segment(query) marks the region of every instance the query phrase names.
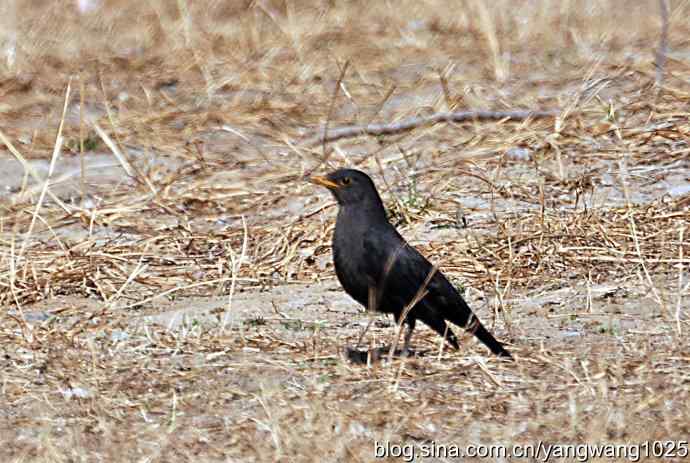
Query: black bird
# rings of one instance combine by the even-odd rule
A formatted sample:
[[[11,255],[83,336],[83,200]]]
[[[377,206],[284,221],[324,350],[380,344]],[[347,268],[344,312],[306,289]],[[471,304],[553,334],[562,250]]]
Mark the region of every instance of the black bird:
[[[455,349],[459,348],[457,338],[446,321],[462,327],[472,333],[496,355],[511,358],[510,353],[487,331],[455,288],[441,272],[436,270],[417,250],[408,245],[387,218],[382,201],[371,178],[360,170],[340,169],[324,177],[312,177],[311,182],[329,189],[338,201],[339,207],[332,247],[336,274],[345,291],[364,307],[386,313],[392,313],[398,324],[406,308],[417,299],[404,320],[408,327],[406,332],[403,351],[407,352],[416,321],[420,320],[440,334]]]

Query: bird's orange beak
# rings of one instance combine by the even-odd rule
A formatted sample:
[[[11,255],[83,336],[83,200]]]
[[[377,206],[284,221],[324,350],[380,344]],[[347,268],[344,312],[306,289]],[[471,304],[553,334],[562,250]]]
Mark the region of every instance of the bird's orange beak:
[[[314,184],[320,185],[330,189],[335,189],[339,188],[339,185],[325,177],[319,176],[312,176],[314,177],[310,177],[310,182]]]

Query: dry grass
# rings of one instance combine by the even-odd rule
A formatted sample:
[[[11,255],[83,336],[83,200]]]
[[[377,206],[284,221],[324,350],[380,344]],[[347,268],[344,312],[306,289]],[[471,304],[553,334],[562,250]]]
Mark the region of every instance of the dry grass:
[[[663,80],[654,65],[661,29],[658,1],[475,1],[331,2],[273,1],[219,2],[104,0],[98,9],[81,15],[73,2],[30,1],[2,3],[0,86],[0,346],[0,428],[2,461],[372,461],[374,441],[506,444],[688,440],[690,417],[688,334],[689,194],[690,3],[671,0]],[[357,166],[373,174],[399,227],[440,269],[465,287],[469,302],[519,357],[515,365],[495,360],[468,338],[461,353],[439,351],[438,338],[423,329],[414,342],[432,355],[365,366],[349,364],[340,354],[367,321],[334,285],[329,247],[335,208],[328,195],[303,181],[304,174],[343,165]],[[324,145],[310,143],[327,127],[393,123],[438,112],[465,111],[556,111],[557,117],[463,121],[428,125],[390,135],[349,137]],[[395,329],[378,324],[367,336],[374,345],[392,341]]]

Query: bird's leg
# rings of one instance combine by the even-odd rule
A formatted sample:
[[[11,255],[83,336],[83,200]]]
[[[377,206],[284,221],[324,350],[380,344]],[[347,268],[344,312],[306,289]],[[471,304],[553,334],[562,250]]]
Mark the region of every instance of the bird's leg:
[[[358,349],[364,337],[371,325],[374,319],[372,315],[369,315],[369,320],[366,326],[362,332],[356,344],[355,349]]]
[[[403,348],[402,353],[405,356],[409,355],[410,351],[410,343],[415,326],[416,322],[416,319],[407,317],[406,322],[408,326],[404,338],[404,344]]]
[[[355,349],[359,348],[360,345],[365,335],[373,322],[376,310],[377,309],[376,286],[370,284],[369,289],[368,298],[369,302],[367,307],[364,307],[369,320],[365,328],[361,334],[356,344]]]

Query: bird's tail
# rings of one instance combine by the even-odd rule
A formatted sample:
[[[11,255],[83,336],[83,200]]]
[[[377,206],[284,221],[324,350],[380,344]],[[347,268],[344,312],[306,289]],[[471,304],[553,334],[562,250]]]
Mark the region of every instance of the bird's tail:
[[[450,320],[453,323],[464,328],[468,332],[473,334],[497,356],[509,359],[514,358],[506,349],[483,325],[473,312],[469,308],[461,299],[461,310],[455,312]]]
[[[471,315],[471,322],[462,324],[468,332],[473,334],[497,356],[508,359],[513,359],[512,355],[504,347],[481,323],[474,315]],[[457,338],[449,326],[446,330],[446,339],[449,344],[456,349],[459,349],[459,343]]]
[[[474,322],[466,329],[472,333],[497,356],[512,359],[512,356],[499,341],[495,339],[493,335],[475,318]]]
[[[473,316],[472,321],[468,323],[465,329],[476,336],[479,340],[495,354],[500,357],[512,359],[513,357],[499,341],[485,328],[477,318]]]

